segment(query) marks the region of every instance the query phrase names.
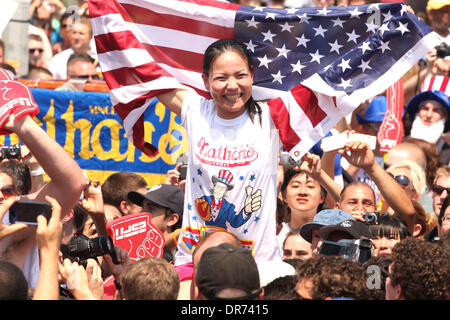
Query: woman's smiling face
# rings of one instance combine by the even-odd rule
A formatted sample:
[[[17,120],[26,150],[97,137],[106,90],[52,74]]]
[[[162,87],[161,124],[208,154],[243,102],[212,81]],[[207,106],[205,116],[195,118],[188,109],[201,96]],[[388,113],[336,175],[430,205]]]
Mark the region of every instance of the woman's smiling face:
[[[208,76],[203,76],[204,83],[206,88],[210,93],[216,103],[218,116],[224,119],[232,119],[237,117],[245,112],[245,105],[252,95],[253,73],[250,69],[248,62],[244,56],[236,51],[230,51],[228,50],[216,57],[211,66]]]

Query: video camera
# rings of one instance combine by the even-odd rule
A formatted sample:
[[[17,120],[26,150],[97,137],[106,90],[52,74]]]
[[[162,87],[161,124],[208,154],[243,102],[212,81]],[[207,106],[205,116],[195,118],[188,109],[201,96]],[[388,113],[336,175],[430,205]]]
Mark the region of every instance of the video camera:
[[[365,263],[372,255],[372,243],[370,239],[342,239],[337,242],[329,241],[325,240],[322,244],[320,248],[319,254],[327,255],[332,256],[339,256],[344,258],[349,259],[359,264]]]
[[[63,258],[69,258],[71,261],[76,262],[86,268],[87,259],[91,258],[96,259],[96,257],[101,256],[108,254],[110,255],[114,264],[119,264],[114,248],[114,244],[112,240],[109,236],[99,236],[95,238],[89,238],[82,234],[75,234],[70,240],[68,245],[61,245],[61,251],[63,254]]]

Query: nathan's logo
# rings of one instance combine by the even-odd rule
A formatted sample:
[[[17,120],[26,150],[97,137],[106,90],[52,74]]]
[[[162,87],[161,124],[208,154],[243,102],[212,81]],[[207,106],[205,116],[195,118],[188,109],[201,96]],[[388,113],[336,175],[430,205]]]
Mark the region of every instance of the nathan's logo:
[[[244,166],[250,164],[258,158],[258,153],[250,146],[248,144],[236,146],[222,145],[211,145],[206,139],[202,137],[197,144],[198,149],[197,149],[195,154],[198,160],[203,163],[211,165],[225,167],[229,167]]]
[[[121,227],[115,230],[115,239],[118,240],[136,235],[137,234],[146,232],[146,221],[141,221],[134,224],[130,225],[126,227]]]

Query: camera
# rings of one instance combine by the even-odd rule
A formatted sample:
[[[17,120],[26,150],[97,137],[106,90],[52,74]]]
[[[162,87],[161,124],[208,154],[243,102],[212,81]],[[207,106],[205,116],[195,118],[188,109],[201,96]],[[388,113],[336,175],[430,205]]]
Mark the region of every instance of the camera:
[[[179,170],[180,174],[179,180],[184,180],[186,179],[187,171],[187,164],[182,164],[184,165],[180,166]]]
[[[4,146],[0,148],[0,160],[7,159],[20,159],[21,157],[21,149],[19,144],[14,144],[16,145],[8,146]]]
[[[378,212],[368,212],[363,214],[364,222],[368,225],[375,225],[379,223],[380,215],[380,213]]]
[[[450,47],[444,42],[441,43],[441,44],[435,47],[436,51],[436,54],[437,58],[444,58],[449,55],[450,55]]]
[[[69,258],[70,260],[78,263],[84,267],[86,267],[87,259],[91,258],[96,259],[96,257],[101,256],[108,254],[110,255],[114,264],[119,264],[114,248],[114,244],[110,236],[99,236],[95,238],[89,238],[82,234],[78,234],[76,233],[70,240],[68,245],[61,245],[61,251],[63,254],[63,258]]]
[[[187,166],[188,158],[186,153],[182,153],[176,160],[175,165],[176,167],[179,163],[183,163],[182,164],[179,169],[180,175],[179,180],[185,180],[186,178],[187,170]]]
[[[292,168],[296,166],[300,166],[301,164],[301,160],[297,161],[296,161],[290,156],[288,152],[281,152],[280,155],[280,164],[283,166],[287,167]]]
[[[363,239],[343,239],[336,242],[324,240],[320,248],[319,254],[335,256],[340,256],[346,259],[349,259],[359,264],[365,263],[372,255],[372,243],[370,239],[361,238]]]

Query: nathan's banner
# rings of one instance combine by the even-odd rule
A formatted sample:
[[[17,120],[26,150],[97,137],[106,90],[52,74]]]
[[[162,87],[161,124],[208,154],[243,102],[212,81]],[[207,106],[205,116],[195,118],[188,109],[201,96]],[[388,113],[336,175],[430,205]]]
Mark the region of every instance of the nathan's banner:
[[[45,89],[31,89],[34,99],[39,106],[39,114],[34,118],[37,123],[69,153],[92,180],[97,179],[103,182],[110,174],[120,171],[135,172],[144,177],[150,186],[164,182],[167,170],[172,169],[178,156],[187,151],[188,143],[180,118],[171,112],[155,99],[144,115],[144,123],[146,135],[145,140],[157,146],[160,152],[156,157],[150,158],[137,149],[128,139],[123,128],[122,121],[113,108],[108,93],[56,91]],[[15,134],[14,135],[0,136],[0,143],[7,145],[18,143],[18,138]]]

